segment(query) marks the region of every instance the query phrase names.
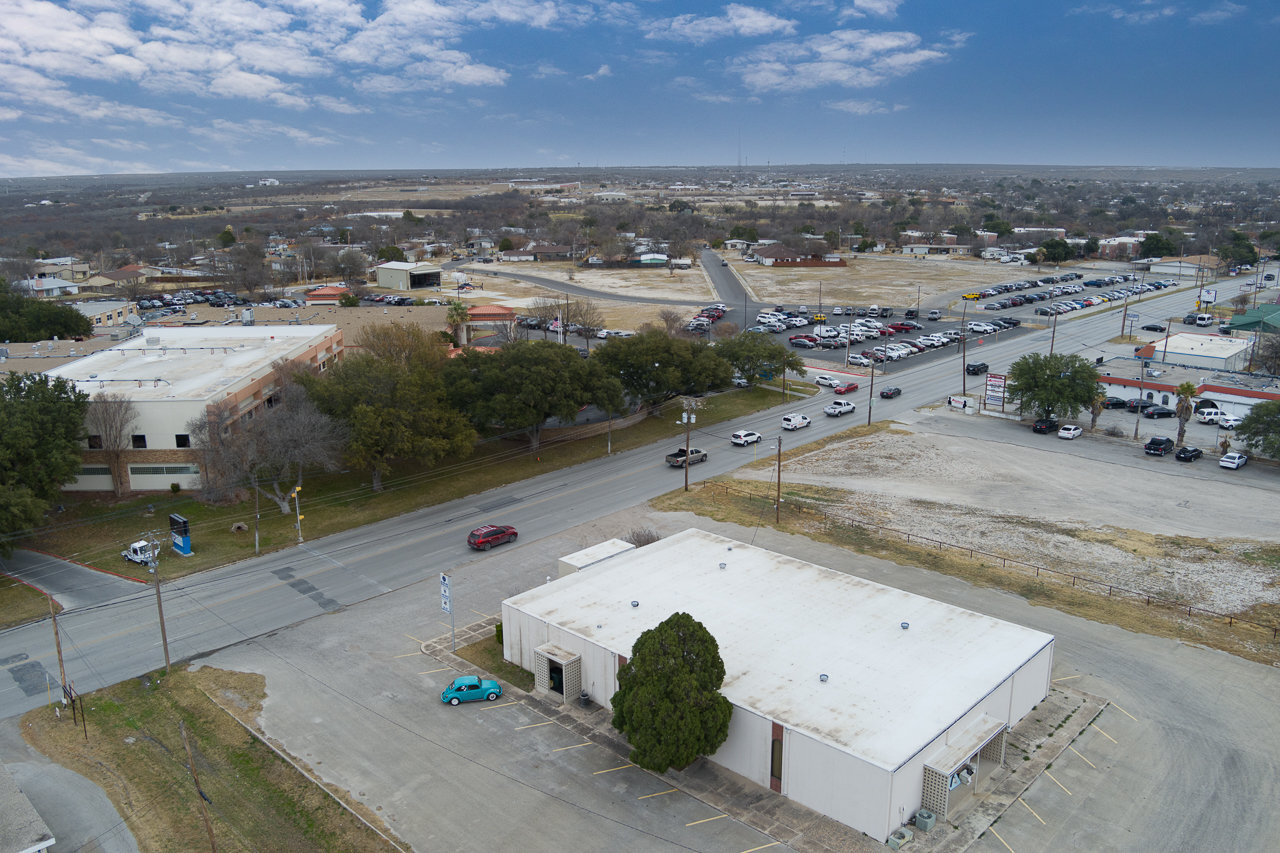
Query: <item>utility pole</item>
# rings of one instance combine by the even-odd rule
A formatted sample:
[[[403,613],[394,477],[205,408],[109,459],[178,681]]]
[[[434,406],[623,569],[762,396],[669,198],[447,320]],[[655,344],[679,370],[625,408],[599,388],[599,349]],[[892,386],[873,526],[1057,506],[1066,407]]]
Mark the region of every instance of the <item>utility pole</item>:
[[[255,473],[253,484],[255,497],[255,523],[254,528],[255,556],[259,555],[260,551],[259,546],[260,506],[260,498],[257,478]]]
[[[876,371],[875,353],[873,347],[872,352],[873,354],[871,358],[869,396],[867,408],[867,425],[870,426],[872,422],[872,412],[875,396],[874,387],[874,383]]]
[[[205,802],[207,798],[200,785],[192,751],[188,740],[184,721],[179,721],[181,735],[189,764],[189,770],[193,779],[199,799],[198,803],[204,824],[208,834],[212,853],[216,853],[217,849],[216,842]]]
[[[778,435],[777,440],[776,484],[775,507],[775,524],[780,524],[781,486],[782,443],[782,437]]]
[[[300,513],[300,499],[299,494],[301,490],[301,486],[295,486],[289,496],[295,503],[296,524],[297,532],[297,540],[299,544],[303,543],[303,538],[301,522],[304,517]]]
[[[967,334],[965,326],[965,318],[967,315],[967,308],[968,302],[966,301],[963,307],[962,312],[960,350],[962,366],[962,396],[967,396]]]
[[[151,547],[151,552],[149,560],[149,571],[154,577],[155,593],[165,661],[165,671],[168,676],[171,664],[170,655],[167,639],[167,631],[163,611],[160,584],[160,577],[158,571],[158,559],[159,543],[152,534],[148,534]]]
[[[1059,315],[1055,308],[1051,336],[1051,342],[1049,351],[1049,355],[1053,354],[1054,347],[1056,339],[1056,327]]]
[[[1127,291],[1126,292],[1122,316],[1120,332],[1121,336],[1123,336],[1127,319],[1127,306],[1129,295]]]
[[[689,473],[690,461],[689,456],[692,425],[696,422],[696,414],[693,410],[693,401],[688,398],[683,398],[682,402],[684,409],[681,414],[680,422],[685,425],[685,442],[684,471],[684,491],[689,491]]]
[[[64,703],[66,694],[65,689],[67,685],[64,662],[61,645],[54,600],[51,595],[48,599],[55,636],[55,644],[60,673],[61,684],[63,688]]]

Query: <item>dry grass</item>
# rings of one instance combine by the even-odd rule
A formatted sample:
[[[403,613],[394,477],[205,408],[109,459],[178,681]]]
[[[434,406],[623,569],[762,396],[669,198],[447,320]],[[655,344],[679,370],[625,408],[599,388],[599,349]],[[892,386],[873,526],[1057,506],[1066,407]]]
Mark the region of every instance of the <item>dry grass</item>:
[[[750,526],[768,524],[784,532],[802,535],[859,553],[956,577],[978,586],[998,588],[1020,595],[1032,604],[1136,632],[1194,642],[1259,662],[1280,665],[1280,646],[1270,631],[1241,624],[1236,618],[1268,623],[1280,616],[1280,607],[1262,604],[1227,619],[1188,615],[1185,610],[1147,604],[1143,600],[1091,592],[1028,570],[1000,565],[998,561],[963,550],[905,541],[901,536],[827,516],[820,508],[825,504],[841,504],[845,496],[840,490],[802,485],[784,485],[781,524],[774,524],[774,485],[758,481],[726,479],[706,482],[691,492],[675,491],[651,502],[657,510],[692,512],[721,522]],[[1258,549],[1258,561],[1271,565],[1280,564],[1280,548]],[[1155,551],[1159,538],[1123,530],[1124,535]],[[1106,532],[1094,532],[1089,537],[1116,544],[1124,537],[1106,538]]]
[[[204,668],[198,671],[176,670],[168,678],[155,673],[86,696],[88,740],[67,714],[60,721],[45,707],[24,715],[22,729],[28,742],[47,756],[94,781],[107,793],[135,836],[141,851],[186,851],[208,849],[208,838],[198,809],[199,797],[189,772],[178,721],[184,722],[220,851],[319,851],[390,850],[394,848],[332,799],[330,795],[253,736],[218,704],[234,707],[250,721],[257,716],[265,692],[262,676]]]
[[[48,596],[19,581],[0,575],[0,629],[33,621],[46,617],[50,614]],[[62,608],[55,602],[54,607],[57,612],[61,612]]]
[[[532,690],[534,683],[533,674],[516,665],[504,660],[502,645],[497,640],[495,635],[463,647],[455,652],[458,656],[507,683],[526,692]]]

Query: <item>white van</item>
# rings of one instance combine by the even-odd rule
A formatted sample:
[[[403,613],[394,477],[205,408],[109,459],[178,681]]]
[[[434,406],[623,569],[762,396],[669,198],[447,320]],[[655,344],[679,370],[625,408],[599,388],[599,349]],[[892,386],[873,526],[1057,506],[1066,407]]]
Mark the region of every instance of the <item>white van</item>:
[[[880,317],[880,309],[878,305],[871,305],[867,311],[867,317],[871,318]]]
[[[1199,327],[1208,327],[1214,323],[1214,318],[1212,314],[1197,314],[1196,318],[1195,325]]]
[[[1198,422],[1210,424],[1217,423],[1224,413],[1217,409],[1201,409],[1195,413],[1195,417]]]

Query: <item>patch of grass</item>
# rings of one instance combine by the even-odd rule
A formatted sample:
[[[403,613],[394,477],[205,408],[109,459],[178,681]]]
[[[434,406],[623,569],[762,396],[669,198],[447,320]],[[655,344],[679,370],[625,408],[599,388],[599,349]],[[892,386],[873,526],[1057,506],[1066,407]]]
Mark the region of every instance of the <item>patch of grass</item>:
[[[257,510],[251,492],[237,502],[219,505],[201,502],[191,493],[166,493],[121,497],[67,493],[64,498],[65,509],[50,526],[18,544],[143,580],[150,578],[145,567],[124,560],[118,553],[149,530],[162,542],[160,568],[161,578],[170,579],[253,557],[256,514],[260,552],[267,553],[297,544],[294,505],[283,514],[274,502],[261,498]],[[570,442],[545,443],[534,452],[524,440],[492,440],[480,443],[471,457],[455,464],[428,468],[410,463],[397,464],[395,477],[385,479],[382,492],[373,493],[368,471],[309,474],[304,480],[300,506],[304,540],[310,540],[508,484],[607,455],[611,438],[606,434]],[[779,393],[768,387],[755,387],[699,398],[699,426],[731,421],[778,404]],[[656,415],[630,427],[612,431],[612,452],[618,453],[684,434],[672,413],[679,409],[680,401],[669,401]],[[194,555],[182,558],[167,546],[168,514],[180,514],[190,521]],[[232,532],[236,523],[247,525],[247,531]]]
[[[533,689],[534,681],[533,674],[503,659],[502,645],[492,636],[459,649],[455,653],[459,656],[511,685],[527,692]]]
[[[1241,553],[1237,557],[1242,560],[1273,569],[1280,570],[1280,546],[1266,546]]]
[[[0,576],[0,628],[5,628],[37,620],[50,615],[49,598],[37,590],[21,582],[11,578]],[[56,612],[61,612],[62,608],[55,601],[54,606]]]
[[[1146,604],[1144,600],[1097,593],[1012,567],[1002,567],[986,557],[958,548],[937,548],[926,543],[908,542],[899,535],[826,516],[817,505],[830,502],[830,489],[814,490],[815,500],[808,500],[811,487],[800,485],[787,486],[792,502],[784,501],[781,524],[775,524],[773,489],[770,483],[719,478],[701,483],[696,490],[671,492],[651,502],[658,510],[690,512],[724,522],[750,526],[766,523],[784,532],[802,535],[860,553],[961,578],[975,585],[1001,589],[1017,594],[1036,606],[1047,606],[1075,616],[1145,634],[1189,640],[1263,663],[1280,663],[1280,647],[1268,629],[1251,627],[1235,620],[1188,616],[1185,610]],[[1279,609],[1259,606],[1238,617],[1266,624],[1276,621]]]
[[[208,838],[198,810],[199,795],[189,772],[179,722],[185,726],[219,849],[229,851],[289,850],[306,851],[393,850],[389,844],[332,799],[323,789],[246,731],[237,720],[208,698],[210,694],[241,710],[250,720],[258,715],[265,694],[263,676],[204,668],[193,673],[183,668],[166,677],[156,672],[85,696],[88,739],[66,713],[59,721],[48,707],[35,710],[22,717],[22,733],[28,742],[47,756],[96,782],[108,795],[144,850],[168,851],[208,849]]]

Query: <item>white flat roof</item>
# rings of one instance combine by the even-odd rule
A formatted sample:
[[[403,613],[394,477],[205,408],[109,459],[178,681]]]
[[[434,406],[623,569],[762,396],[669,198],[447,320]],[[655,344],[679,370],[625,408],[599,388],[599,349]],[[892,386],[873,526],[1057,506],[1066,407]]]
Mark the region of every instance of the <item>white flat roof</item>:
[[[1249,340],[1219,335],[1186,332],[1170,335],[1168,342],[1168,352],[1181,354],[1226,359],[1248,348],[1250,344]],[[1157,340],[1153,342],[1157,356],[1164,352],[1165,346],[1163,340]]]
[[[78,389],[92,395],[101,391],[126,394],[132,401],[194,400],[215,402],[245,380],[268,374],[277,360],[290,359],[336,332],[336,325],[244,326],[243,325],[179,327],[147,327],[142,334],[116,345],[51,369],[45,374],[75,381]]]
[[[638,635],[678,611],[688,612],[716,637],[727,669],[722,693],[735,704],[846,750],[875,765],[894,771],[947,728],[992,690],[1053,641],[1053,636],[692,528],[513,597],[506,603],[627,657]]]

